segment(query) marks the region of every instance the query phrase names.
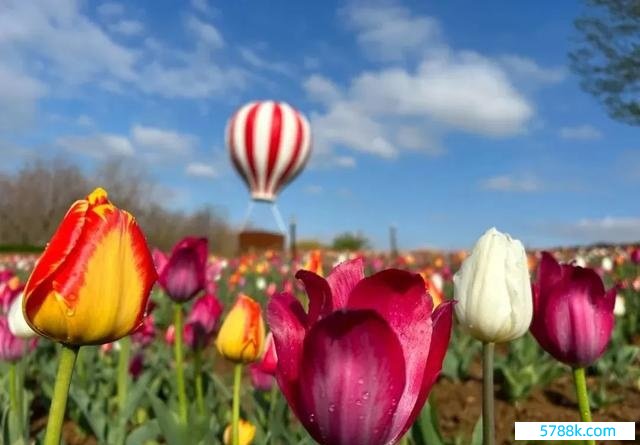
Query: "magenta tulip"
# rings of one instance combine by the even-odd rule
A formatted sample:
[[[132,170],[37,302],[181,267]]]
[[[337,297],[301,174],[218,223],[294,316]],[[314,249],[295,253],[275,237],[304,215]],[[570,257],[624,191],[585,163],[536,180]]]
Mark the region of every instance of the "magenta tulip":
[[[156,336],[156,332],[154,316],[152,314],[148,314],[144,319],[142,323],[137,330],[133,332],[132,337],[133,342],[142,347],[146,347],[153,343]]]
[[[269,302],[267,316],[274,339],[278,358],[277,381],[291,408],[314,439],[323,445],[394,444],[406,433],[420,412],[441,369],[451,333],[452,319],[452,303],[446,301],[433,312],[433,304],[420,275],[393,269],[383,270],[365,279],[361,258],[337,266],[326,279],[308,271],[299,271],[295,276],[303,282],[309,299],[309,310],[306,314],[300,302],[288,293],[277,294]]]
[[[632,250],[632,251],[630,254],[630,259],[633,263],[638,264],[640,265],[640,247]]]
[[[159,276],[158,282],[170,298],[177,302],[185,302],[194,297],[206,287],[206,267],[208,252],[208,242],[206,238],[199,238],[187,237],[180,241],[174,248],[166,263],[156,251],[155,260]]]
[[[556,359],[574,367],[585,367],[594,363],[604,352],[611,337],[615,319],[613,312],[616,294],[615,288],[605,292],[602,280],[594,270],[568,264],[559,264],[549,252],[543,252],[538,272],[537,281],[533,286],[534,311],[531,332],[541,346]]]
[[[135,355],[130,361],[128,370],[133,380],[137,380],[142,373],[144,369],[144,355],[140,352]]]

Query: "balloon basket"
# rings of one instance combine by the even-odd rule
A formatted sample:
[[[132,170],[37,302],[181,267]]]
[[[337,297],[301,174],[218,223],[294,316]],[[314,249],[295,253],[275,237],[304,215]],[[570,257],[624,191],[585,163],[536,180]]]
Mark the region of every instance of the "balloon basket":
[[[282,233],[259,230],[242,230],[238,236],[238,243],[240,254],[255,253],[259,253],[271,250],[283,253],[285,245],[285,237]]]

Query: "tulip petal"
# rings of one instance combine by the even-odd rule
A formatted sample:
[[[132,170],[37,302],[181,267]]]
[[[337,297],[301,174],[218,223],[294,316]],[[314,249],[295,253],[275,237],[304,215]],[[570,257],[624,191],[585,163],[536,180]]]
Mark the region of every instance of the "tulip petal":
[[[393,438],[398,439],[406,433],[419,415],[433,385],[436,381],[441,371],[443,363],[448,347],[451,335],[453,322],[453,313],[454,301],[448,301],[439,305],[433,313],[431,318],[433,327],[427,362],[425,369],[421,388],[414,407],[402,430]]]
[[[161,275],[167,263],[169,258],[168,258],[167,254],[156,248],[154,248],[152,254],[153,259],[156,269],[158,275]]]
[[[405,386],[405,371],[402,347],[397,337],[385,321],[372,310],[348,310],[333,313],[313,326],[305,339],[299,385],[299,418],[313,437],[322,444],[343,445],[365,444],[375,445],[387,443],[392,419]]]
[[[311,325],[316,322],[318,318],[323,317],[332,312],[332,299],[331,290],[327,281],[322,277],[308,270],[299,270],[295,275],[296,278],[302,281],[309,299],[309,309],[307,319],[308,324]]]
[[[208,253],[208,240],[204,238],[186,237],[175,246],[167,262],[159,275],[159,283],[171,298],[177,301],[182,302],[189,300],[202,290],[203,290],[206,284],[206,265]]]
[[[331,290],[334,310],[346,307],[350,293],[353,289],[364,277],[364,263],[362,257],[358,258],[341,263],[335,267],[329,275],[327,280]]]
[[[406,387],[398,406],[391,430],[396,431],[404,427],[406,419],[413,409],[422,386],[432,333],[432,322],[431,318],[433,303],[426,290],[424,281],[420,275],[396,269],[389,269],[377,273],[360,281],[350,293],[347,309],[373,309],[387,322],[401,342],[404,356],[406,375]]]
[[[67,258],[70,253],[75,247],[83,231],[85,224],[87,211],[89,207],[89,203],[85,200],[79,200],[72,205],[48,244],[47,247],[37,262],[33,270],[26,287],[32,289],[37,287],[51,275]]]
[[[267,322],[272,333],[278,359],[277,368],[277,379],[280,387],[292,408],[297,414],[297,398],[295,384],[299,375],[299,364],[302,358],[303,343],[306,332],[306,315],[299,301],[289,293],[281,293],[273,296],[269,301],[266,314]]]

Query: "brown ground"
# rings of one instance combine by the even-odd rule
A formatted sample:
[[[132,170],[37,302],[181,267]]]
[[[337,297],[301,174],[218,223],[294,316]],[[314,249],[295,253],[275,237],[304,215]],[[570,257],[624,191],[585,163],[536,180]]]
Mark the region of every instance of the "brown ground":
[[[497,443],[502,445],[518,443],[514,441],[514,421],[580,421],[571,376],[564,376],[559,378],[545,388],[535,391],[525,400],[514,405],[502,400],[496,400],[496,425]],[[474,379],[463,382],[454,382],[442,378],[434,388],[431,396],[435,403],[443,436],[450,439],[460,435],[470,437],[481,410],[481,379]],[[636,421],[636,437],[640,438],[640,393],[637,389],[616,387],[609,390],[609,395],[623,398],[622,402],[612,404],[593,412],[593,421]],[[607,444],[628,444],[631,442],[607,441]],[[596,386],[594,381],[588,383],[590,387]]]

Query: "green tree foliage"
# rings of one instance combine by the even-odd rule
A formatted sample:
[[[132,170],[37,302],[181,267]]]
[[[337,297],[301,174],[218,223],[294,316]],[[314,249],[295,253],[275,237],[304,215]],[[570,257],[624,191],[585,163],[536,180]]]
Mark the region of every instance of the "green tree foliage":
[[[581,85],[583,89],[592,94],[604,105],[612,118],[633,125],[640,125],[640,0],[586,0],[588,12],[574,21],[579,35],[577,45],[569,54],[572,68],[581,78]]]
[[[336,236],[333,240],[332,245],[333,250],[346,251],[356,251],[366,249],[369,245],[367,238],[360,234],[354,234],[350,232],[346,232]]]

